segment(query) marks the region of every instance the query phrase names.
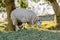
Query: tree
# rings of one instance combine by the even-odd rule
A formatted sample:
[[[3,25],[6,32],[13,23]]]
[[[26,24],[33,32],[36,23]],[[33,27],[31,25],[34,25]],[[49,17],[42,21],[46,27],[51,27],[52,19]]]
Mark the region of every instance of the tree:
[[[16,0],[3,0],[4,5],[5,3],[7,14],[8,23],[7,30],[11,31],[12,29],[13,31],[13,26],[12,21],[10,16],[11,12],[11,11],[15,9],[15,5],[14,1]]]
[[[10,31],[10,30],[14,30],[14,29],[10,15],[12,10],[13,11],[15,8],[15,2],[14,4],[15,0],[2,0],[2,1],[6,7],[7,15],[8,22],[8,26],[5,28]],[[21,8],[26,8],[27,6],[26,2],[28,1],[26,0],[25,1],[23,0],[24,1],[21,0]]]
[[[55,12],[56,16],[57,28],[60,29],[60,8],[57,2],[57,0],[48,0],[51,4],[52,5]]]

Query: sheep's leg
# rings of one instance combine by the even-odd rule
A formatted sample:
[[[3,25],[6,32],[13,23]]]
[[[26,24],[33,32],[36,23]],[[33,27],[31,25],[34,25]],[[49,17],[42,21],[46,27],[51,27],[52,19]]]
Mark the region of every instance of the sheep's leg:
[[[22,23],[22,28],[23,30],[26,23]]]
[[[18,26],[19,25],[15,25],[16,28],[15,29],[16,31],[20,30]]]
[[[16,31],[20,30],[18,26],[17,20],[15,18],[13,21],[13,26],[14,24],[15,28]]]
[[[31,22],[32,24],[33,26],[34,24],[34,20],[33,18]]]

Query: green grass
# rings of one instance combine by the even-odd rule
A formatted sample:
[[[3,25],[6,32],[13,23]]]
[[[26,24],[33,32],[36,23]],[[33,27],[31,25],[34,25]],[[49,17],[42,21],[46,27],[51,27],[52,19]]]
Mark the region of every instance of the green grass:
[[[50,31],[45,29],[46,28],[48,28],[52,26],[55,26],[55,22],[51,21],[47,22],[43,22],[42,24],[42,28],[45,28],[42,30],[41,28],[33,27],[32,29],[28,29],[29,28],[27,24],[26,23],[25,28],[29,30],[23,30],[17,31],[13,31],[5,32],[4,27],[5,26],[7,26],[7,22],[0,24],[0,40],[60,40],[60,32],[56,31],[52,30],[54,31],[50,30]],[[39,29],[39,31],[37,30],[35,29]],[[1,31],[2,31],[2,32],[1,33]]]
[[[0,32],[0,40],[60,40],[60,32],[54,31],[48,31],[40,30],[42,31],[34,30],[30,29],[32,30],[23,30],[17,31],[5,32]]]

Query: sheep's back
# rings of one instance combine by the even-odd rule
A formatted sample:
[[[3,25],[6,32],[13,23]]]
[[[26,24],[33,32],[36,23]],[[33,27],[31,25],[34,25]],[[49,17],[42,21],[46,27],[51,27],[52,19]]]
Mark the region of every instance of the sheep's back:
[[[31,10],[23,9],[18,8],[16,9],[13,11],[12,10],[11,16],[13,16],[18,20],[22,21],[23,22],[27,22],[28,20],[28,22],[32,21],[33,18],[35,23],[36,19],[37,21],[37,17],[35,13]]]

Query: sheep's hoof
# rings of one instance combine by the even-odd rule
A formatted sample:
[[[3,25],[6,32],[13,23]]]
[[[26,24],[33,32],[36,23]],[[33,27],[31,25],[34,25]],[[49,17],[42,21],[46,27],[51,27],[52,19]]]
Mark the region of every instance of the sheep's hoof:
[[[16,31],[19,31],[21,29],[17,28],[16,27]]]

